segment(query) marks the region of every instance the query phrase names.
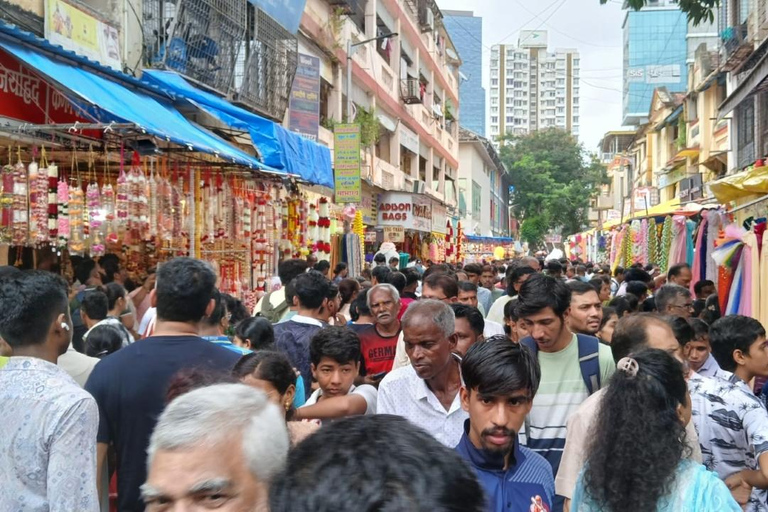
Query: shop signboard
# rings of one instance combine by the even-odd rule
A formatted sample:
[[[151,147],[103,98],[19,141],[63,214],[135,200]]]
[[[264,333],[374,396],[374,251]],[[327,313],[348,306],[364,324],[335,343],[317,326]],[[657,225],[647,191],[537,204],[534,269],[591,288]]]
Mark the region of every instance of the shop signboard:
[[[635,213],[644,211],[654,206],[653,199],[653,191],[651,187],[641,187],[633,190],[633,210]]]
[[[44,32],[45,36],[51,43],[96,61],[115,70],[122,71],[122,65],[118,29],[97,18],[71,3],[64,0],[45,0],[45,13]]]
[[[309,140],[316,141],[318,137],[320,88],[320,58],[300,53],[298,57],[298,64],[290,95],[290,104],[289,129],[300,134]]]
[[[620,220],[621,216],[621,212],[618,212],[620,211],[613,209],[611,209],[606,211],[606,222],[610,222]]]
[[[71,102],[59,92],[7,53],[0,51],[0,117],[31,124],[66,123],[84,120],[82,116],[78,116]]]
[[[377,239],[377,232],[374,230],[364,231],[364,242],[367,243],[375,243]]]
[[[378,225],[383,227],[390,226],[400,226],[405,229],[430,232],[432,227],[431,214],[431,199],[424,196],[400,192],[388,192],[380,195],[378,203]]]
[[[442,205],[437,202],[433,201],[432,204],[432,226],[431,231],[436,233],[445,234],[447,233],[447,212],[446,207]]]
[[[339,124],[334,127],[334,160],[335,182],[335,199],[337,203],[359,203],[361,198],[360,151],[360,126],[356,124]]]
[[[376,216],[375,201],[369,187],[364,185],[360,204],[358,209],[361,211],[362,215],[363,224],[370,226],[376,224]]]
[[[678,168],[673,170],[666,174],[659,175],[658,180],[658,187],[661,189],[670,186],[674,185],[683,180],[686,176],[686,170],[684,166]]]
[[[405,232],[403,227],[395,226],[386,226],[383,230],[385,242],[402,243],[405,241]]]

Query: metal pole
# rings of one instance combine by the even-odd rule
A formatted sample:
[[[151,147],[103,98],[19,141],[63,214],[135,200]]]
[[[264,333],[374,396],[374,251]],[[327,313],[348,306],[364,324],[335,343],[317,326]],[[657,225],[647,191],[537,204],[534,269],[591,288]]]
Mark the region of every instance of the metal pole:
[[[347,54],[346,58],[347,70],[347,78],[346,82],[347,96],[347,109],[346,122],[348,123],[352,122],[351,114],[352,112],[352,100],[351,96],[352,80],[352,44],[351,39],[347,39]]]

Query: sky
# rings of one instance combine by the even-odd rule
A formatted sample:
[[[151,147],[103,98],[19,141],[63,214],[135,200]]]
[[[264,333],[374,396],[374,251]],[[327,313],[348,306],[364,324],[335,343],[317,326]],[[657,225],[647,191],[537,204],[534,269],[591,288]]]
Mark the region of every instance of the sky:
[[[547,30],[550,50],[557,48],[577,48],[580,53],[580,139],[588,151],[595,151],[604,133],[621,127],[622,77],[622,27],[624,12],[621,8],[622,0],[611,0],[603,6],[599,0],[436,0],[440,9],[473,11],[475,16],[483,17],[483,82],[487,95],[489,91],[490,57],[490,47],[496,43],[517,44],[519,30]]]

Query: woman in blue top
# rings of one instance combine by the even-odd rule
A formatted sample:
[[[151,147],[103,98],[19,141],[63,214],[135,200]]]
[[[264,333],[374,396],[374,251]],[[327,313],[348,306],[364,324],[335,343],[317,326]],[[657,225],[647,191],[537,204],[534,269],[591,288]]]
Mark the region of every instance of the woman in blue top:
[[[724,483],[713,473],[686,458],[685,428],[691,417],[691,403],[681,364],[666,352],[649,349],[619,361],[616,372],[605,392],[593,430],[596,434],[587,450],[585,467],[578,480],[571,507],[571,512],[653,512],[737,512],[741,510]]]

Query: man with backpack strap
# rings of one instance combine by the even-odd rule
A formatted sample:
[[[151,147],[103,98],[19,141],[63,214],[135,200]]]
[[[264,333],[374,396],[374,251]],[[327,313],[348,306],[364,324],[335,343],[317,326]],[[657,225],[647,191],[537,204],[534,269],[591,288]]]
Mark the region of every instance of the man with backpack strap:
[[[566,425],[568,418],[584,400],[606,383],[615,370],[615,366],[610,347],[602,344],[595,337],[572,333],[567,326],[570,313],[571,292],[567,285],[560,280],[541,274],[534,274],[522,285],[518,297],[517,313],[524,328],[530,333],[530,337],[523,339],[520,343],[531,349],[538,359],[541,369],[541,380],[539,390],[534,399],[532,408],[525,423],[524,444],[547,459],[553,470],[553,475],[557,473],[566,439]],[[553,512],[561,512],[563,504],[563,497],[557,497]]]
[[[280,263],[278,267],[278,273],[282,286],[281,288],[266,294],[257,304],[253,312],[255,316],[258,312],[272,323],[277,323],[287,315],[292,305],[287,303],[285,292],[285,288],[293,279],[306,272],[308,265],[307,260],[297,259],[289,259]]]

